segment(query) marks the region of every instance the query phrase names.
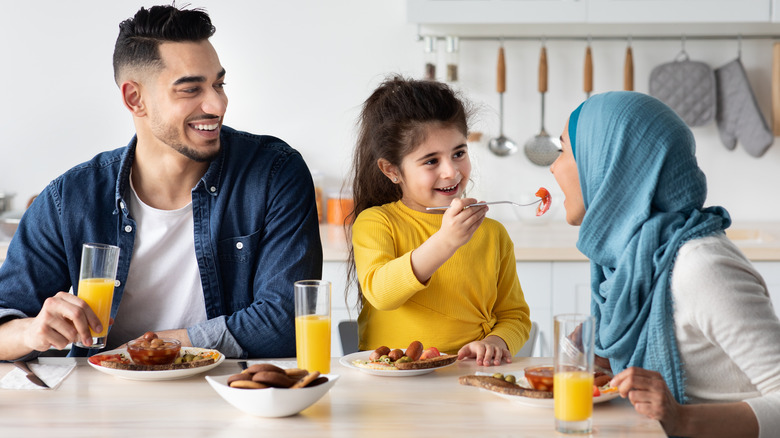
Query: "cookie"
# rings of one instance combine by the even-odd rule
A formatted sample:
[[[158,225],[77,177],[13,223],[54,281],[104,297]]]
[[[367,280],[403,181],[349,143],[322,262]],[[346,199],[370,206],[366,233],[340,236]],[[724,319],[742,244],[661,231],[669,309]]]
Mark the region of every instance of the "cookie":
[[[233,382],[240,380],[252,381],[252,375],[248,373],[238,373],[240,374],[235,374],[230,376],[227,380],[227,384],[229,385]]]
[[[319,371],[313,371],[301,379],[293,385],[292,384],[291,388],[304,388],[318,378],[320,375]]]
[[[285,370],[272,364],[263,363],[261,364],[254,364],[248,367],[242,372],[253,374],[260,372],[273,372],[285,374]]]
[[[233,388],[248,389],[261,389],[268,388],[268,386],[261,383],[250,380],[236,380],[228,385]]]
[[[252,380],[266,385],[271,387],[282,388],[290,388],[296,381],[290,378],[284,373],[269,371],[261,371],[256,373],[252,376]]]

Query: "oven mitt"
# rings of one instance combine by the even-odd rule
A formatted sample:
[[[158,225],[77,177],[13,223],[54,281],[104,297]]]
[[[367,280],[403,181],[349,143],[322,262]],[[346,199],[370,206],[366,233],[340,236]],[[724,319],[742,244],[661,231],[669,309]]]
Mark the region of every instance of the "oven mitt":
[[[717,108],[716,120],[721,140],[727,149],[732,150],[736,147],[737,141],[744,147],[747,153],[755,157],[761,157],[772,144],[774,140],[774,136],[767,123],[757,103],[743,67],[739,58],[738,58],[715,70],[715,74],[717,86]]]
[[[684,120],[686,124],[693,127],[708,124],[714,119],[716,110],[716,91],[714,74],[710,66],[702,62],[688,60],[686,55],[684,59],[662,64],[656,67],[651,71],[649,83],[649,94],[657,98],[669,106]]]

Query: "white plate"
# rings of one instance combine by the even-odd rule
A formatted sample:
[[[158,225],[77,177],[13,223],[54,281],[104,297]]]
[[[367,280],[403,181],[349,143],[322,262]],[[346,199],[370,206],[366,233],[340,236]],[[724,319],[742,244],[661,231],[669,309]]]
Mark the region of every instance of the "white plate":
[[[113,376],[130,380],[139,380],[152,381],[182,379],[188,377],[210,370],[216,367],[225,360],[225,356],[220,353],[219,358],[212,364],[194,368],[153,371],[127,370],[110,368],[94,364],[88,361],[89,365],[100,371]],[[214,351],[201,348],[189,347],[182,347],[181,351],[196,354],[205,351]],[[101,354],[123,354],[127,357],[130,357],[125,348],[98,353]]]
[[[348,368],[356,369],[365,373],[373,375],[389,377],[407,377],[420,375],[429,373],[453,364],[450,364],[440,367],[415,370],[381,370],[358,367],[351,362],[357,360],[368,361],[372,351],[361,351],[341,357],[339,361],[340,364]]]
[[[502,398],[530,406],[536,407],[553,408],[554,406],[554,401],[552,398],[546,399],[540,399],[516,395],[510,395],[488,390],[489,389],[479,388]],[[611,400],[619,396],[619,392],[611,392],[613,393],[604,394],[593,398],[594,404],[601,403]],[[515,376],[517,384],[526,388],[531,388],[530,383],[526,380],[524,373],[520,374],[508,373],[504,375],[511,375]],[[476,375],[491,376],[493,373],[477,372]]]
[[[328,382],[316,386],[297,389],[268,388],[264,389],[244,389],[232,388],[227,385],[228,375],[220,376],[206,376],[205,378],[214,390],[229,403],[240,410],[248,414],[263,417],[283,417],[293,415],[307,408],[316,402],[326,394],[340,377],[334,374],[326,374],[322,376],[328,377]]]

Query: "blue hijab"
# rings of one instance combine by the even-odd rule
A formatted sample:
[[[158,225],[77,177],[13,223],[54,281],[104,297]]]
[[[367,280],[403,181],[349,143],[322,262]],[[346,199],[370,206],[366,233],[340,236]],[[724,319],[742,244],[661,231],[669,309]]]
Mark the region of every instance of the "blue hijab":
[[[596,319],[596,354],[610,359],[612,370],[616,373],[634,365],[661,373],[677,401],[685,403],[685,382],[674,329],[672,296],[670,289],[670,278],[678,249],[689,240],[721,232],[731,224],[728,212],[720,207],[703,208],[707,190],[705,176],[696,164],[694,139],[690,130],[676,113],[657,99],[638,92],[611,92],[593,96],[582,104],[569,119],[569,131],[572,145],[576,144],[576,159],[586,212],[580,228],[577,248],[591,260],[591,310]]]

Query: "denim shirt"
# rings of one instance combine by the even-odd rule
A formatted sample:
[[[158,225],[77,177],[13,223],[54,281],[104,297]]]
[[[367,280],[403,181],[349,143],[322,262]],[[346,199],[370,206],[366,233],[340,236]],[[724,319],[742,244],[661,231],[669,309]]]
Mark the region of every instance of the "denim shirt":
[[[223,126],[220,137],[221,151],[192,191],[195,248],[205,301],[207,321],[187,328],[188,335],[194,346],[217,349],[229,357],[295,357],[293,282],[300,279],[321,279],[322,255],[314,190],[311,175],[301,155],[280,139],[241,132]],[[0,322],[11,318],[36,316],[47,298],[78,284],[82,244],[86,242],[111,243],[121,248],[111,316],[115,317],[120,306],[134,246],[136,224],[127,207],[126,197],[129,191],[129,176],[136,145],[135,136],[126,147],[99,154],[89,161],[72,168],[49,184],[25,213],[9,246],[6,259],[0,268]],[[74,346],[69,355],[82,356],[94,353]]]

